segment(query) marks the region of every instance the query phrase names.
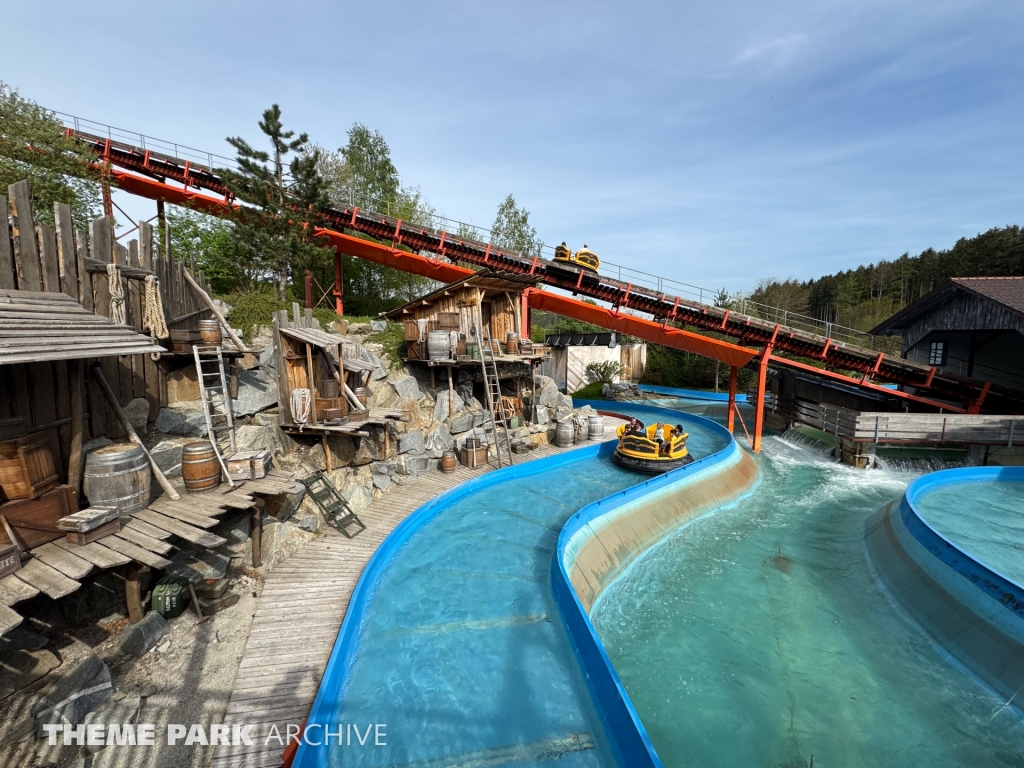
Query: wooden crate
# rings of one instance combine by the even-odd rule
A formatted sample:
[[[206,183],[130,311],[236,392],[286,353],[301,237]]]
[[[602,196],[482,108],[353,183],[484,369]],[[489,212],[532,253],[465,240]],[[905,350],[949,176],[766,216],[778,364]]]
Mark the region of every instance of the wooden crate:
[[[17,549],[14,545],[7,545],[5,546],[0,546],[0,577],[4,576],[19,570],[20,566],[20,556]]]
[[[78,511],[78,496],[76,488],[64,485],[43,494],[40,498],[7,502],[0,506],[0,511],[5,517],[21,543],[27,550],[63,537],[66,533],[57,528],[58,520]],[[4,529],[0,528],[0,545],[13,544]]]
[[[115,506],[92,506],[87,509],[75,513],[59,520],[57,526],[60,530],[81,533],[87,532],[106,524],[119,517],[119,509]]]
[[[67,541],[73,544],[80,545],[85,545],[91,543],[109,535],[117,533],[120,529],[121,523],[120,519],[114,519],[98,527],[86,532],[68,531],[65,535]]]
[[[487,464],[487,458],[488,448],[486,446],[477,448],[462,448],[459,452],[459,460],[465,466],[473,468],[483,466]]]
[[[334,398],[320,398],[318,397],[316,401],[316,417],[318,421],[324,420],[323,411],[327,409],[338,409],[342,410],[342,416],[348,415],[348,407],[346,399],[342,397]]]
[[[47,438],[41,434],[0,442],[0,484],[6,497],[12,500],[37,498],[57,485],[59,481]]]
[[[231,479],[236,480],[260,479],[266,476],[272,466],[272,460],[270,451],[265,449],[258,451],[241,451],[230,454],[224,456],[224,461]]]

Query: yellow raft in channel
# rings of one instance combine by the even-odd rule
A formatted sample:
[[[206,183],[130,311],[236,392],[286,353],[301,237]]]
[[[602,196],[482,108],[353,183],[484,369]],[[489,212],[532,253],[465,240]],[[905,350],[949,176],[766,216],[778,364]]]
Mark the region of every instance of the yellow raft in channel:
[[[618,444],[612,456],[613,462],[624,468],[650,474],[660,474],[693,462],[693,458],[687,451],[686,444],[688,433],[677,431],[673,425],[657,423],[646,427],[641,424],[641,431],[632,431],[628,423],[617,428]]]

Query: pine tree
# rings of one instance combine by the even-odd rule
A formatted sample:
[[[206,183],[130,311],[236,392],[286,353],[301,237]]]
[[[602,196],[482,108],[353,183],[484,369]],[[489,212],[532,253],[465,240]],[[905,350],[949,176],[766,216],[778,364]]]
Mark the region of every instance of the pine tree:
[[[256,149],[239,136],[226,139],[236,149],[238,170],[222,170],[222,176],[230,192],[245,204],[238,208],[234,217],[239,245],[249,262],[265,273],[275,275],[279,300],[286,300],[289,277],[295,272],[323,259],[323,244],[314,240],[313,229],[322,223],[320,212],[327,203],[325,184],[319,173],[319,151],[309,144],[308,134],[304,133],[295,138],[295,132],[284,130],[279,105],[274,104],[262,114],[259,128],[271,144],[271,152]],[[285,158],[292,153],[296,154],[288,164]]]

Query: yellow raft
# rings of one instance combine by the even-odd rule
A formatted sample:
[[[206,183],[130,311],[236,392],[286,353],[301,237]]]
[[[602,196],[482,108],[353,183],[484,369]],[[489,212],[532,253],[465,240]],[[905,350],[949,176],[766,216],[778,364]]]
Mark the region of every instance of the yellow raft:
[[[585,244],[583,248],[574,253],[563,243],[555,247],[554,261],[566,264],[571,264],[576,265],[586,270],[597,272],[600,266],[600,260],[596,253],[589,250]]]
[[[688,452],[686,446],[688,434],[669,424],[658,423],[645,427],[641,424],[641,431],[632,431],[628,423],[617,428],[618,444],[612,456],[613,462],[624,468],[650,474],[660,474],[693,462],[693,458]]]

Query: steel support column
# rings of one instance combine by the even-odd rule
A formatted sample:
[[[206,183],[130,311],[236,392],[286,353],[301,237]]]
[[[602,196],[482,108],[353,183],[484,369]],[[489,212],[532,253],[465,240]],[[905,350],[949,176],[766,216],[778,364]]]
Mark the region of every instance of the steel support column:
[[[755,409],[755,416],[752,448],[754,452],[760,452],[761,442],[764,420],[764,403],[765,399],[768,362],[771,355],[771,346],[765,348],[758,362],[758,374]]]
[[[333,293],[335,304],[335,310],[338,315],[343,315],[344,311],[343,292],[343,287],[342,256],[339,252],[335,251],[334,265],[335,267],[335,279]]]
[[[734,433],[734,418],[736,407],[736,396],[738,372],[737,367],[733,366],[730,369],[728,406],[727,419],[727,427],[730,433]]]

